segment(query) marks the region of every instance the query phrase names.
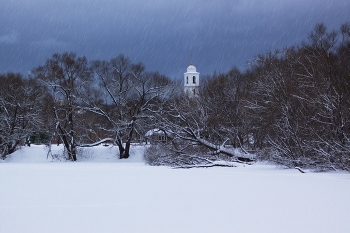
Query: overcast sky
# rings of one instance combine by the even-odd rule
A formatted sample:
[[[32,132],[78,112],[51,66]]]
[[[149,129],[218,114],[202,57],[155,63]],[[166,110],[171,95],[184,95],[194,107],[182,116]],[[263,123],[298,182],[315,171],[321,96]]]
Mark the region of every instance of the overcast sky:
[[[247,62],[259,53],[298,44],[307,39],[307,35],[314,27],[316,23],[324,23],[328,28],[339,29],[340,25],[350,21],[350,0],[197,0],[27,0],[0,0],[0,73],[11,71],[25,74],[42,63],[54,53],[74,52],[91,60],[108,60],[122,53],[131,58],[132,62],[143,62],[148,70],[158,71],[171,77],[182,77],[190,61],[191,53],[193,57],[193,63],[201,74],[211,74],[215,71],[219,73],[228,71],[231,67],[236,66],[242,70],[247,69]]]

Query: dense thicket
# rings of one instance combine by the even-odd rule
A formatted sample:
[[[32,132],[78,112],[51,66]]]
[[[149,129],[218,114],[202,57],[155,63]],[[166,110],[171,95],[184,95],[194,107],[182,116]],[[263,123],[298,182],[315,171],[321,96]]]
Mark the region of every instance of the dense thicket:
[[[29,79],[13,74],[0,75],[1,86],[0,105],[0,146],[2,159],[14,151],[19,143],[25,141],[35,132],[46,133],[52,141],[65,144],[66,159],[77,160],[77,148],[109,142],[119,147],[119,158],[129,158],[131,143],[149,141],[154,136],[146,132],[155,132],[162,144],[148,148],[147,155],[149,162],[156,165],[163,164],[181,166],[193,166],[197,164],[214,165],[214,160],[221,159],[239,162],[251,162],[251,154],[257,154],[261,158],[291,167],[299,166],[318,170],[339,169],[350,170],[350,24],[344,24],[338,31],[330,31],[322,24],[318,24],[309,35],[308,40],[300,45],[259,55],[253,61],[249,70],[242,72],[234,67],[226,73],[212,75],[202,78],[200,92],[195,98],[182,93],[182,84],[156,72],[147,72],[142,63],[132,63],[128,57],[120,55],[108,61],[94,61],[89,63],[85,57],[79,57],[73,53],[55,54],[43,65],[34,70],[34,77]]]
[[[0,75],[0,154],[1,158],[5,159],[7,155],[13,153],[21,142],[28,142],[28,137],[41,127],[42,131],[45,129],[44,125],[46,121],[45,117],[50,97],[47,92],[46,88],[41,85],[34,79],[25,79],[19,74],[8,73],[10,74]]]
[[[250,94],[246,101],[245,108],[258,133],[264,137],[264,148],[272,150],[266,153],[266,158],[288,166],[303,166],[321,169],[339,168],[344,169],[350,168],[350,79],[350,25],[346,24],[342,26],[340,31],[328,31],[323,24],[318,24],[309,35],[309,40],[300,46],[286,49],[280,52],[270,52],[257,57],[252,68],[254,74],[250,82]]]

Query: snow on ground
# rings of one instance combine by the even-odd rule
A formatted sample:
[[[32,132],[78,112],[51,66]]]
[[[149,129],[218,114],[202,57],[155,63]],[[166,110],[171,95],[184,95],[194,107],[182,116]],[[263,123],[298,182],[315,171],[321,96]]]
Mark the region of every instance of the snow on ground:
[[[118,147],[113,146],[109,145],[101,145],[91,148],[78,148],[78,155],[77,157],[79,162],[139,162],[143,162],[143,151],[144,147],[136,145],[131,145],[131,154],[129,160],[118,160]],[[14,153],[9,156],[6,160],[7,162],[22,163],[41,163],[65,161],[62,157],[63,149],[62,143],[60,146],[54,145],[51,146],[51,153],[48,154],[49,150],[47,146],[39,145],[31,145],[30,147],[26,146],[22,147]]]
[[[46,159],[46,151],[41,146],[33,146],[17,152],[4,162],[0,163],[0,232],[175,232],[299,232],[349,232],[350,226],[350,173],[307,173],[303,174],[296,170],[277,169],[273,166],[260,164],[230,168],[188,169],[172,169],[165,167],[153,167],[145,165],[142,161],[142,147],[133,146],[134,156],[129,160],[118,160],[113,148],[101,146],[80,157],[80,162],[59,162]]]

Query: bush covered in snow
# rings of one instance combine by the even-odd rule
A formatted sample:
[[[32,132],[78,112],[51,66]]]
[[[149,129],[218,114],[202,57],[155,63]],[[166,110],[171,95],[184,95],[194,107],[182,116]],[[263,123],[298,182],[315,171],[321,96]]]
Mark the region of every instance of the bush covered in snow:
[[[233,166],[237,161],[236,157],[232,157],[222,154],[213,155],[207,148],[198,145],[187,148],[180,153],[173,150],[168,145],[164,144],[155,144],[157,145],[152,145],[147,148],[144,153],[144,158],[146,163],[153,166],[168,166],[178,168],[204,167],[219,166]]]

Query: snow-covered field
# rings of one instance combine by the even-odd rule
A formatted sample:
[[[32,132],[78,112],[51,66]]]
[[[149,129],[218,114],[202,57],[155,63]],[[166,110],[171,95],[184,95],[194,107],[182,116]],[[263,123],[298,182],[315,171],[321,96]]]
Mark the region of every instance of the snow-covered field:
[[[0,232],[147,232],[268,232],[299,232],[350,232],[350,173],[307,173],[303,174],[296,170],[278,169],[270,165],[259,164],[229,168],[187,169],[173,169],[165,167],[153,167],[145,165],[142,159],[142,147],[133,146],[133,157],[129,160],[118,160],[112,148],[100,146],[78,158],[81,162],[59,162],[46,159],[46,153],[42,146],[26,147],[12,155],[5,161],[0,163]]]

